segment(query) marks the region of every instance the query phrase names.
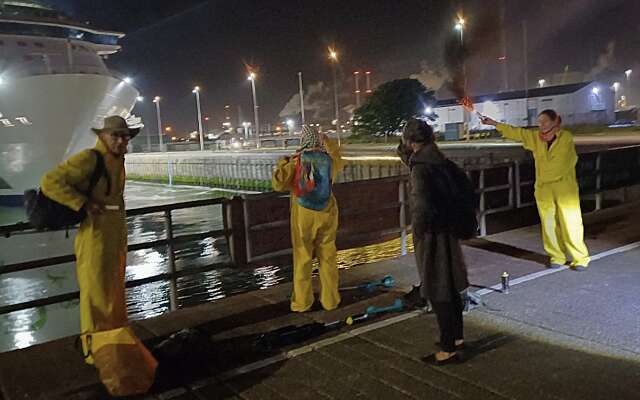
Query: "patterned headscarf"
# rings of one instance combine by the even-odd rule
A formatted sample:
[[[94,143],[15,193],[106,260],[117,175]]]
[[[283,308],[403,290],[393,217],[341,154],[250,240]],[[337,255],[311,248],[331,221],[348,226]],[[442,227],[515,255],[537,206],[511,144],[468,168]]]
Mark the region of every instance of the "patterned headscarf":
[[[300,150],[307,150],[315,148],[323,148],[321,139],[319,134],[317,130],[307,125],[303,125],[302,130],[300,141]]]

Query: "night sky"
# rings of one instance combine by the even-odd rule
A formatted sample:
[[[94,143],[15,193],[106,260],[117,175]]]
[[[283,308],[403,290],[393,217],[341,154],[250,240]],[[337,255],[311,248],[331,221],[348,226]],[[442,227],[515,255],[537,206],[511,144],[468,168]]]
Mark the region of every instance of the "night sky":
[[[327,58],[327,46],[334,45],[340,54],[341,105],[354,104],[352,72],[357,69],[373,71],[373,85],[392,79],[414,76],[438,90],[448,76],[443,55],[447,43],[460,39],[452,28],[457,14],[462,12],[468,23],[464,39],[470,54],[467,61],[470,91],[475,94],[499,91],[504,82],[503,70],[498,57],[502,56],[500,0],[435,1],[401,0],[240,0],[234,1],[154,0],[49,0],[45,2],[79,20],[88,21],[100,28],[123,31],[128,35],[121,41],[123,51],[107,60],[110,67],[135,79],[135,84],[146,98],[145,103],[136,106],[134,113],[143,116],[148,128],[155,131],[155,114],[151,99],[157,95],[162,97],[163,124],[174,126],[175,133],[193,131],[197,127],[193,86],[201,85],[203,113],[211,118],[209,127],[220,127],[224,104],[232,105],[232,122],[237,123],[238,106],[242,108],[243,120],[252,121],[250,84],[246,79],[246,64],[254,65],[258,73],[257,87],[261,118],[265,123],[282,121],[292,107],[285,107],[297,90],[297,71],[303,71],[306,89],[310,89],[308,120],[327,121],[331,114],[332,74]],[[581,71],[589,78],[624,82],[624,70],[635,67],[640,82],[640,0],[504,0],[508,84],[510,89],[521,89],[524,85],[522,22],[526,20],[528,36],[529,80],[531,86],[541,77],[551,80],[554,73]],[[451,95],[442,89],[438,94],[443,98]]]

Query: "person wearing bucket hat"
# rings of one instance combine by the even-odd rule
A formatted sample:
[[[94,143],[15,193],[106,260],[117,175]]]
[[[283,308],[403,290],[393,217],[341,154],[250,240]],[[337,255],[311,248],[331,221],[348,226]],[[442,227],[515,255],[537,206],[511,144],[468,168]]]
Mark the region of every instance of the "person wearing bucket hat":
[[[127,249],[127,233],[123,193],[125,184],[124,158],[129,140],[139,133],[139,129],[128,127],[126,121],[120,116],[105,117],[102,128],[91,128],[97,136],[97,143],[93,149],[87,149],[74,155],[43,176],[41,180],[41,189],[47,197],[76,211],[84,208],[88,215],[81,224],[75,239],[75,247],[77,276],[80,292],[80,317],[82,334],[119,328],[127,324],[127,313],[125,297],[125,272]],[[88,188],[90,179],[100,162],[104,164],[105,174],[100,177],[91,193],[85,194]],[[87,347],[82,335],[85,352]]]
[[[336,142],[310,127],[305,125],[302,130],[299,149],[293,157],[285,157],[279,160],[271,178],[274,191],[291,192],[290,209],[290,222],[294,265],[293,290],[290,307],[293,312],[303,312],[311,310],[314,300],[312,281],[312,260],[315,253],[319,260],[319,274],[321,287],[320,302],[325,310],[331,310],[337,308],[340,302],[340,296],[338,290],[339,277],[336,259],[336,247],[335,242],[338,225],[338,206],[332,191],[332,185],[343,166],[339,148]]]

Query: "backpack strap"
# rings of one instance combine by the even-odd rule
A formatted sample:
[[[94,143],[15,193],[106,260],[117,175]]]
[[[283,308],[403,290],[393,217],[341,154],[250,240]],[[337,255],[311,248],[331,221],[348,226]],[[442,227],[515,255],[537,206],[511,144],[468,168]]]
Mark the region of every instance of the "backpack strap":
[[[94,149],[90,150],[95,154],[96,158],[96,165],[89,182],[89,184],[87,192],[87,196],[90,196],[93,190],[102,176],[104,176],[107,182],[107,195],[111,194],[110,193],[111,187],[111,183],[106,170],[106,166],[103,155],[98,151]]]

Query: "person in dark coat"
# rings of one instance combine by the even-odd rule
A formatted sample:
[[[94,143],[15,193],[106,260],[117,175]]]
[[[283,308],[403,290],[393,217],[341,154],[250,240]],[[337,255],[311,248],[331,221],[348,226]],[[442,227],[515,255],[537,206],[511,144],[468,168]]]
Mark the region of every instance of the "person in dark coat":
[[[424,120],[412,119],[406,123],[403,133],[403,145],[412,152],[407,161],[411,170],[410,178],[411,188],[410,202],[412,217],[413,236],[417,267],[422,281],[421,292],[430,302],[436,315],[441,334],[440,339],[441,350],[426,359],[430,362],[439,365],[452,362],[461,361],[457,352],[464,346],[463,331],[463,303],[460,293],[469,287],[466,266],[459,240],[450,231],[451,224],[447,216],[438,210],[437,204],[446,204],[447,199],[437,198],[438,194],[434,189],[432,173],[439,168],[443,168],[446,159],[437,146],[432,128]]]

